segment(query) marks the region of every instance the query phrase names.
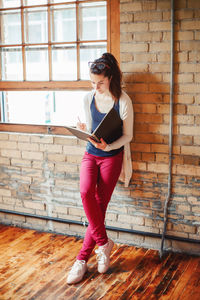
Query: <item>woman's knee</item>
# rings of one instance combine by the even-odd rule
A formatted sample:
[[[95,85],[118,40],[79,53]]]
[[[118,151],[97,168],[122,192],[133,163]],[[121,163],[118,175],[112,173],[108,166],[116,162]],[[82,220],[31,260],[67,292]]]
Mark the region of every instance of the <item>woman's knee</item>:
[[[95,192],[93,192],[89,189],[81,189],[80,192],[81,197],[82,201],[86,201],[91,199],[93,197],[94,193]]]

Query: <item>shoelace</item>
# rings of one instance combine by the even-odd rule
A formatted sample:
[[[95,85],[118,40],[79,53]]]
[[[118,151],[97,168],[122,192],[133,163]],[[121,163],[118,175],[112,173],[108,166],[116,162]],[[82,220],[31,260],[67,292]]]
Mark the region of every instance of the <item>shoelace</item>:
[[[70,271],[71,274],[78,273],[80,270],[81,272],[82,267],[85,263],[85,261],[83,260],[77,260],[72,267]]]
[[[98,250],[95,250],[96,255],[97,253],[97,261],[100,263],[105,263],[107,259],[107,257],[104,252],[103,249],[97,249]]]

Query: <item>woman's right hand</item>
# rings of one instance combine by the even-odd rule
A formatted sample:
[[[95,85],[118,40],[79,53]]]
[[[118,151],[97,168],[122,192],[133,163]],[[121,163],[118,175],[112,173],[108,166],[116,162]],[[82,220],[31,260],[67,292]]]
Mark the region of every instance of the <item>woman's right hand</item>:
[[[86,123],[84,123],[78,122],[76,126],[77,128],[81,130],[86,131]]]

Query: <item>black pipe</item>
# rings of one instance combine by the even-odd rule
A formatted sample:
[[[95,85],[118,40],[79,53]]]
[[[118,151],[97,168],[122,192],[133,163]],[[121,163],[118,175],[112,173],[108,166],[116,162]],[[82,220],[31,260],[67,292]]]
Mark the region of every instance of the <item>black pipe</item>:
[[[39,219],[43,219],[48,221],[52,221],[69,224],[88,226],[88,223],[86,222],[65,219],[47,216],[37,215],[29,213],[19,212],[9,210],[1,209],[0,208],[0,213],[4,213],[18,215],[22,216],[35,218]],[[160,238],[163,236],[162,235],[157,233],[147,232],[130,229],[116,227],[110,226],[106,226],[106,229],[111,231],[128,233],[133,234],[151,237],[154,238]],[[191,243],[200,244],[200,241],[198,240],[181,237],[173,236],[169,235],[165,235],[165,239],[178,241],[183,242]]]
[[[164,252],[164,242],[166,231],[167,226],[168,210],[168,206],[170,199],[171,195],[172,175],[172,162],[173,132],[173,111],[174,91],[174,0],[171,0],[171,62],[170,91],[170,112],[169,133],[169,164],[168,185],[168,191],[165,202],[164,207],[164,223],[162,236],[161,243],[160,254],[161,258]]]

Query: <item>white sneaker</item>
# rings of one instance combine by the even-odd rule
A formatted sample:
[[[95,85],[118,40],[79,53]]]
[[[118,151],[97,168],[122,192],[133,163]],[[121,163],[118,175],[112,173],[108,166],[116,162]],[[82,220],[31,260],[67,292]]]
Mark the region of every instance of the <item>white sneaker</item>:
[[[85,261],[83,260],[76,260],[71,269],[68,275],[67,282],[69,284],[73,284],[77,283],[82,280],[82,279],[84,275],[87,270],[87,265]]]
[[[110,263],[110,254],[114,245],[114,242],[112,240],[108,239],[108,241],[105,245],[101,246],[96,250],[95,249],[95,253],[97,253],[98,268],[98,272],[100,273],[104,273],[108,270]]]

